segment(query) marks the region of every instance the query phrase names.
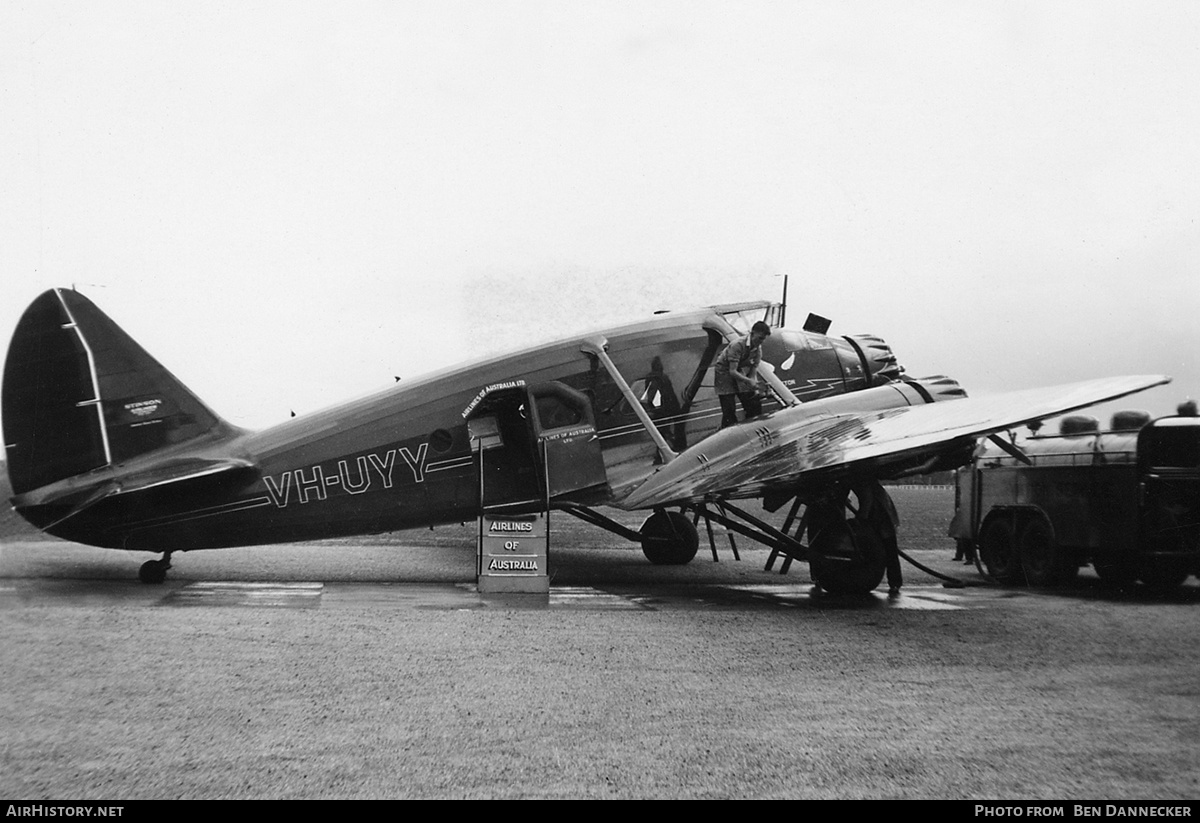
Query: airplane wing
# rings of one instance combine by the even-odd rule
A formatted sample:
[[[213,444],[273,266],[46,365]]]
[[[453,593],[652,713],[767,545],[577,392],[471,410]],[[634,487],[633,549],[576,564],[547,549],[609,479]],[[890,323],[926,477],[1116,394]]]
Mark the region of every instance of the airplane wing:
[[[835,411],[819,401],[793,406],[721,431],[687,449],[652,475],[619,504],[624,508],[642,509],[710,498],[756,497],[769,490],[796,486],[804,482],[847,477],[884,478],[910,472],[913,468],[972,446],[976,438],[1120,397],[1170,382],[1169,376],[1151,375],[1104,378],[1046,388],[865,411],[846,410],[847,394]]]

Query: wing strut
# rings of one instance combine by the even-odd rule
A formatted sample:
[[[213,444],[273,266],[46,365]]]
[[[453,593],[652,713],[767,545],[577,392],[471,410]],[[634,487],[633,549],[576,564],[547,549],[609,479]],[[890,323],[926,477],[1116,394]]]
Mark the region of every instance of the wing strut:
[[[719,558],[711,518],[708,511],[707,504],[702,503],[694,507],[693,525],[697,524],[700,517],[704,518],[712,556],[714,562],[719,562]],[[724,533],[728,538],[733,555],[735,560],[740,561],[740,557],[733,532],[719,523]],[[723,512],[722,504],[717,501],[714,505]]]
[[[607,353],[608,341],[603,337],[594,337],[581,342],[581,350],[585,353],[596,357],[604,366],[637,416],[642,425],[656,445],[663,463],[670,463],[677,455],[668,445],[629,385]]]
[[[772,556],[772,562],[778,554],[808,562],[814,557],[820,556],[805,544],[756,517],[733,505],[727,500],[723,500],[714,508],[709,508],[703,504],[687,504],[687,508],[702,509],[702,516],[723,526],[730,532],[735,532],[775,550]],[[749,526],[734,519],[736,517],[746,522]]]
[[[1032,465],[1030,458],[1026,455],[1024,451],[1013,442],[1005,440],[997,434],[990,434],[987,438],[1002,450],[1022,463],[1026,465]]]

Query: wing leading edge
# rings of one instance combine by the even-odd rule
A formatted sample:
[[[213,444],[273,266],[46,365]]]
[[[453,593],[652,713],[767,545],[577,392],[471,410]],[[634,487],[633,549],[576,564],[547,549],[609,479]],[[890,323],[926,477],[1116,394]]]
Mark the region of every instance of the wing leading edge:
[[[863,411],[847,408],[854,395],[843,396],[836,405],[816,401],[780,411],[718,432],[693,446],[656,472],[619,504],[624,508],[641,509],[709,498],[758,496],[768,489],[792,486],[824,473],[884,477],[922,461],[947,456],[978,438],[1035,420],[1052,417],[1168,383],[1171,379],[1160,374],[1095,379],[1052,387],[1016,391],[987,396]]]

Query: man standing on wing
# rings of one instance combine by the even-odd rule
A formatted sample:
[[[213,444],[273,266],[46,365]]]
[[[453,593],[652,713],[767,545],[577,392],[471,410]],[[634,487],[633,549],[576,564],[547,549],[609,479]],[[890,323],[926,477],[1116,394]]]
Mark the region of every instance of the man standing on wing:
[[[718,355],[714,367],[714,386],[721,404],[722,416],[721,428],[737,424],[735,397],[740,399],[747,419],[762,414],[761,403],[758,396],[757,369],[762,358],[761,343],[771,335],[771,328],[760,320],[754,324],[749,335],[732,342]]]

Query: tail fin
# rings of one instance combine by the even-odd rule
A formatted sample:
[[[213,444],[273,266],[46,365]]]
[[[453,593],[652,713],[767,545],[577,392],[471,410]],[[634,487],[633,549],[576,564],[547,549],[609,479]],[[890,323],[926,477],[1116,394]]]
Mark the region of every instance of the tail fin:
[[[235,432],[88,299],[71,290],[53,289],[37,297],[18,322],[5,364],[0,402],[8,469],[13,492],[18,495],[45,485],[168,446],[208,435]]]

